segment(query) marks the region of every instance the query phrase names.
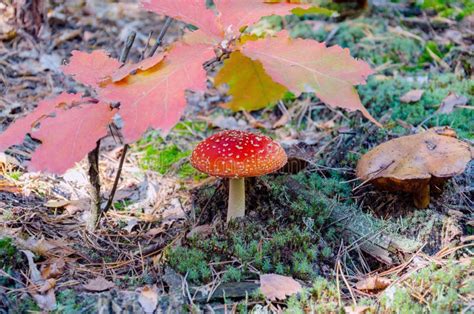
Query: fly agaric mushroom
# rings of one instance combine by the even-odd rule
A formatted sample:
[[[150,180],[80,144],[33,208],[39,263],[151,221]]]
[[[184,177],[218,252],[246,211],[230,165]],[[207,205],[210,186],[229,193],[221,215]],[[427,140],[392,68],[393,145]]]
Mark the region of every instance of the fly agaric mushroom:
[[[427,208],[430,201],[430,190],[442,191],[442,185],[451,177],[463,173],[471,158],[471,148],[467,143],[457,140],[454,130],[447,128],[434,128],[419,134],[401,137],[381,144],[363,156],[358,163],[356,171],[358,177],[365,182],[371,182],[375,187],[391,191],[403,191],[412,193],[416,208]]]
[[[227,222],[234,218],[243,217],[245,214],[245,183],[244,178],[249,177],[255,177],[271,173],[279,169],[285,165],[287,161],[287,156],[280,144],[265,136],[237,130],[226,130],[218,133],[199,143],[192,153],[191,160],[193,167],[200,171],[213,176],[228,178],[230,179],[229,188],[229,198],[227,218]]]

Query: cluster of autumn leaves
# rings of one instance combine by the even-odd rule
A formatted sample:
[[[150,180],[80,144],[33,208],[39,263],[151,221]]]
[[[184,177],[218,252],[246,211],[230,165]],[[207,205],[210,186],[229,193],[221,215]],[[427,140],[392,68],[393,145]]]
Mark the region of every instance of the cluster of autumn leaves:
[[[118,114],[123,122],[121,131],[125,144],[135,142],[149,129],[158,129],[167,132],[179,122],[186,106],[186,90],[206,91],[208,76],[203,64],[214,58],[224,61],[214,80],[215,86],[226,85],[232,100],[226,105],[233,110],[258,110],[281,99],[288,90],[297,95],[306,92],[314,92],[327,106],[343,108],[350,111],[359,110],[370,120],[379,125],[363,106],[354,85],[363,84],[372,71],[367,63],[351,57],[349,51],[338,46],[329,47],[313,40],[293,39],[285,30],[273,36],[257,37],[244,31],[263,16],[291,14],[298,7],[298,13],[304,13],[312,7],[299,1],[251,0],[213,0],[214,6],[209,8],[204,0],[141,0],[145,9],[197,26],[198,30],[186,33],[181,40],[173,44],[164,51],[134,64],[123,64],[100,49],[90,53],[73,51],[69,64],[63,66],[63,72],[73,77],[76,81],[92,88],[95,92],[95,98],[65,93],[39,103],[35,111],[16,121],[0,135],[0,151],[23,142],[27,134],[41,142],[28,163],[29,170],[63,173],[95,148],[97,141],[106,136],[108,128]],[[403,151],[398,148],[388,154],[389,158],[401,157],[399,162],[384,160],[383,155],[388,143],[363,158],[358,168],[359,176],[380,186],[392,188],[396,186],[403,190],[418,190],[423,197],[414,199],[419,207],[426,207],[427,182],[432,182],[431,177],[444,178],[460,172],[461,162],[453,169],[441,166],[443,157],[432,158],[434,153],[444,155],[454,143],[455,139],[435,134],[427,142],[420,136]],[[406,172],[388,180],[387,173],[392,167]],[[420,176],[414,167],[421,159],[429,163],[421,165]],[[409,158],[418,149],[425,151],[425,155]],[[406,180],[411,182],[408,188],[401,182]],[[436,168],[429,161],[438,163]]]
[[[308,5],[297,4],[298,1],[230,0],[216,0],[214,8],[208,8],[203,0],[142,0],[145,9],[197,26],[198,30],[186,33],[182,39],[172,45],[165,51],[135,64],[122,64],[101,49],[90,53],[74,51],[68,65],[63,67],[64,73],[73,76],[76,81],[93,88],[96,94],[94,99],[78,94],[62,94],[55,98],[41,102],[36,110],[24,119],[19,119],[0,135],[0,151],[22,142],[27,133],[42,143],[34,153],[28,166],[32,170],[62,173],[94,149],[98,140],[107,135],[107,128],[117,114],[123,121],[122,132],[125,144],[138,140],[148,129],[159,129],[166,133],[181,119],[186,103],[185,90],[206,91],[207,73],[202,64],[211,59],[229,56],[216,78],[216,84],[227,84],[232,99],[230,107],[239,110],[251,110],[260,109],[280,99],[287,90],[297,95],[303,92],[313,91],[329,106],[336,106],[350,110],[361,110],[370,120],[375,121],[362,105],[353,85],[363,84],[372,71],[366,63],[352,58],[348,50],[335,46],[328,48],[322,43],[301,39],[291,39],[285,31],[273,37],[257,38],[241,31],[258,21],[261,17],[274,14],[289,14],[296,8],[309,9]],[[249,78],[258,78],[258,82],[249,82]],[[116,103],[120,106],[108,106]]]

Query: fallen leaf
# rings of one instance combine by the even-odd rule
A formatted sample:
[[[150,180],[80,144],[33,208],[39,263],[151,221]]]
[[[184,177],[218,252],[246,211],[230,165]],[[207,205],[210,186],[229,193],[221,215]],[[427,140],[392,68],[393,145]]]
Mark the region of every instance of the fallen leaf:
[[[160,234],[165,232],[167,230],[163,227],[156,227],[158,228],[153,228],[147,231],[145,235],[145,236],[150,237],[155,237]]]
[[[36,284],[40,283],[43,279],[40,272],[37,267],[34,261],[34,255],[31,251],[27,250],[22,250],[22,251],[25,255],[27,258],[29,268],[30,272],[30,278],[32,282]]]
[[[264,296],[268,299],[272,301],[279,300],[285,300],[289,296],[296,294],[302,290],[302,286],[296,281],[292,277],[283,276],[275,274],[265,274],[260,276],[260,289]]]
[[[360,60],[351,57],[349,50],[336,46],[327,47],[324,43],[299,38],[295,39],[290,38],[287,31],[282,31],[275,36],[256,41],[248,41],[242,47],[242,53],[252,59],[261,61],[266,72],[276,82],[283,85],[291,92],[298,95],[304,92],[313,92],[324,102],[329,106],[343,108],[349,111],[359,110],[371,121],[379,126],[380,125],[363,106],[354,85],[365,84],[367,77],[373,73],[368,64]]]
[[[138,220],[135,218],[133,218],[129,220],[128,219],[127,226],[126,226],[121,229],[128,231],[126,232],[131,233],[133,228],[138,225]]]
[[[417,89],[415,90],[411,90],[406,93],[401,97],[400,96],[400,101],[404,103],[411,103],[419,101],[422,97],[424,93],[424,90],[421,90]]]
[[[56,280],[52,278],[48,278],[50,279],[46,279],[42,285],[37,288],[37,293],[42,294],[46,293],[50,290],[55,288],[54,287],[56,286]]]
[[[359,290],[372,292],[376,291],[383,290],[388,287],[391,283],[389,279],[381,277],[373,276],[375,277],[370,277],[360,281],[356,283],[356,288]]]
[[[371,308],[368,306],[347,306],[345,307],[344,308],[345,314],[363,314],[368,313]]]
[[[0,192],[5,192],[17,194],[17,193],[21,193],[21,188],[16,186],[13,184],[9,183],[9,182],[4,180],[0,180]]]
[[[61,275],[63,274],[65,266],[65,262],[64,258],[54,258],[46,264],[43,264],[41,268],[41,274],[42,278],[48,279],[49,278],[57,278]]]
[[[54,289],[57,280],[53,279],[44,280],[34,261],[34,255],[31,251],[25,250],[21,250],[27,258],[30,272],[30,278],[33,285],[29,286],[28,287],[29,292],[39,307],[43,310],[48,311],[53,311],[56,307],[56,301]]]
[[[146,314],[147,313],[153,313],[155,310],[158,304],[158,300],[159,296],[158,294],[158,290],[156,286],[145,286],[141,291],[141,292],[138,298],[138,302],[139,302]]]
[[[186,236],[187,239],[191,238],[195,236],[199,236],[203,238],[205,238],[212,234],[213,228],[211,225],[207,224],[203,225],[202,225],[194,227]]]
[[[90,280],[87,284],[83,286],[84,289],[90,292],[101,292],[109,290],[115,287],[114,283],[107,280],[103,277],[97,277],[97,278]]]
[[[460,96],[454,93],[450,93],[442,102],[438,110],[438,113],[443,114],[450,114],[455,108],[456,107],[461,106],[465,106],[469,102],[468,98],[464,96]]]

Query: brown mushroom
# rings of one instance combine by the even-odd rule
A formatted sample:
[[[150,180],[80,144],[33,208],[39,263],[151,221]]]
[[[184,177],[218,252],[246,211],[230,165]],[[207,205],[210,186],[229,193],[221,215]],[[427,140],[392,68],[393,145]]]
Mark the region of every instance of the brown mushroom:
[[[192,154],[191,161],[193,167],[200,171],[213,176],[229,178],[229,200],[227,217],[227,221],[245,215],[245,177],[255,177],[274,172],[284,166],[287,161],[287,155],[281,146],[269,137],[253,133],[234,130],[229,130],[215,134],[197,145]]]
[[[403,191],[412,193],[416,208],[427,208],[430,201],[430,191],[442,191],[442,187],[445,181],[454,176],[463,173],[471,158],[471,146],[457,139],[454,130],[447,128],[434,128],[419,134],[401,137],[384,143],[376,147],[363,156],[358,163],[356,172],[358,177],[365,182],[371,182],[375,187],[391,191]]]

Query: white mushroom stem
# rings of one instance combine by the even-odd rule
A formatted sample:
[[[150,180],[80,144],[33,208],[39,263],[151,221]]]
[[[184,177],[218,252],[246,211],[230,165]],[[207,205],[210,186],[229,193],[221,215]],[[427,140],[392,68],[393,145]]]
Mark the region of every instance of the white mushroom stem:
[[[245,215],[245,178],[238,178],[236,179],[229,179],[229,197],[227,217],[227,222],[235,218],[244,217]]]

